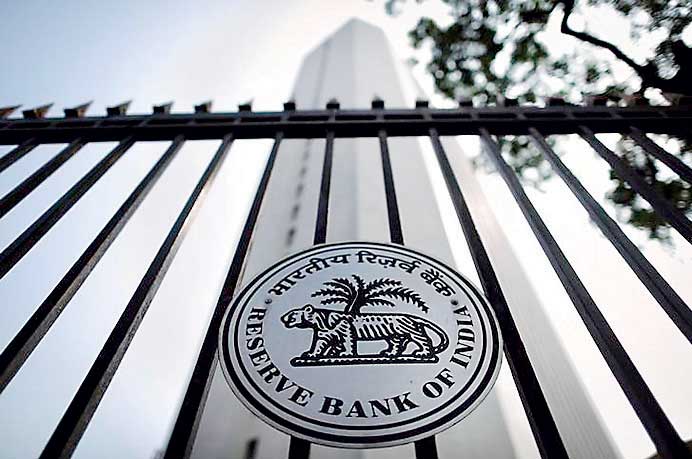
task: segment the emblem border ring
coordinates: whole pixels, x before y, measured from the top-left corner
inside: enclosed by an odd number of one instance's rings
[[[379,242],[361,241],[349,241],[314,245],[305,250],[294,253],[276,262],[258,274],[234,296],[224,314],[218,340],[218,356],[225,379],[236,397],[256,416],[273,427],[287,434],[315,443],[334,447],[357,448],[378,448],[407,444],[439,433],[458,423],[476,409],[493,388],[499,373],[502,361],[502,338],[499,328],[499,323],[485,296],[464,276],[443,262],[408,247]],[[261,403],[245,386],[243,379],[235,370],[228,344],[233,315],[242,305],[242,300],[257,283],[278,267],[311,252],[321,251],[326,248],[343,246],[347,247],[358,246],[401,250],[438,265],[458,276],[466,288],[465,292],[473,302],[475,307],[482,310],[488,323],[481,317],[481,327],[488,326],[489,330],[485,330],[484,341],[489,334],[492,338],[488,359],[489,364],[483,373],[480,382],[471,395],[460,403],[456,400],[465,390],[461,390],[448,404],[458,404],[449,413],[428,423],[418,420],[416,426],[399,432],[360,436],[336,434],[319,430],[320,421],[309,418],[305,422],[314,424],[318,428],[309,428],[284,416],[266,404]],[[478,379],[478,374],[468,382],[467,387]],[[344,430],[354,430],[352,426],[342,426]],[[384,427],[372,427],[373,432]],[[300,419],[301,415],[293,415]]]

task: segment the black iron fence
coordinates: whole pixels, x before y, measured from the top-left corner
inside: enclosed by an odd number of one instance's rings
[[[221,138],[222,142],[203,173],[50,438],[40,457],[69,456],[74,450],[105,393],[201,203],[205,190],[210,186],[234,139],[263,138],[275,140],[199,353],[164,457],[183,457],[190,452],[216,358],[217,336],[222,317],[236,290],[282,139],[288,138],[325,138],[326,144],[313,243],[325,243],[335,137],[374,137],[379,138],[391,243],[405,243],[397,201],[396,180],[389,160],[388,136],[428,136],[484,290],[498,318],[505,343],[505,353],[538,448],[543,458],[560,458],[568,455],[480,235],[439,136],[468,134],[479,136],[491,161],[502,176],[600,352],[660,454],[669,459],[689,457],[688,450],[529,198],[513,169],[504,161],[496,136],[527,135],[686,339],[692,343],[692,311],[553,151],[545,136],[578,133],[609,166],[687,241],[692,243],[692,221],[615,153],[598,140],[594,133],[617,133],[630,137],[649,155],[669,166],[683,180],[691,182],[692,168],[648,138],[645,133],[667,134],[689,138],[692,134],[692,106],[572,106],[558,103],[547,107],[505,107],[433,109],[421,100],[414,109],[385,109],[382,101],[374,101],[370,110],[341,110],[337,102],[330,102],[325,110],[296,110],[295,103],[286,103],[283,111],[254,113],[248,105],[233,113],[209,113],[210,103],[199,104],[191,114],[170,114],[170,105],[156,106],[152,115],[126,115],[127,104],[109,108],[107,117],[85,116],[87,105],[65,110],[64,118],[45,118],[47,107],[24,111],[24,119],[7,118],[14,108],[0,109],[0,144],[17,146],[0,158],[0,173],[41,144],[61,142],[69,144],[0,199],[0,218],[9,212],[88,142],[117,141],[118,145],[112,150],[0,253],[0,278],[4,277],[115,163],[138,141],[163,140],[173,141],[0,355],[0,391],[4,390],[100,260],[187,140]],[[415,443],[418,457],[437,457],[434,437]],[[307,457],[311,446],[304,441],[292,438],[288,457]]]

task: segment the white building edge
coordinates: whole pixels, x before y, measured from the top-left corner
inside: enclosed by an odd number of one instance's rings
[[[596,412],[508,241],[487,203],[470,163],[455,140],[447,137],[443,142],[493,264],[570,458],[619,458],[600,417]],[[375,95],[383,99],[389,107],[411,107],[417,97],[422,95],[405,68],[397,62],[382,30],[359,20],[350,20],[305,58],[295,85],[294,97],[299,108],[321,108],[332,98],[338,99],[342,108],[367,108]],[[244,274],[245,282],[282,256],[312,246],[325,140],[283,140],[264,202]],[[354,240],[389,241],[389,236],[378,139],[335,139],[327,242]],[[390,138],[389,143],[405,243],[454,265],[455,261],[430,177],[431,171],[424,157],[426,139]],[[256,458],[286,458],[289,438],[255,418],[233,395],[224,380],[221,370],[217,368],[200,421],[191,456],[197,458],[244,458],[250,440],[257,440]],[[523,413],[508,413],[501,394],[516,392],[511,379],[501,377],[495,388],[477,410],[457,425],[437,437],[440,457],[462,457],[466,459],[522,458],[520,451],[532,451],[525,444],[534,442]],[[377,450],[348,450],[313,446],[311,458],[414,458],[413,444]],[[454,240],[452,246],[466,243],[462,240]]]

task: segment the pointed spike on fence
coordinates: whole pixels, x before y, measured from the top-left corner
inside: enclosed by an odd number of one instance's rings
[[[252,110],[252,105],[253,101],[251,98],[249,101],[238,105],[238,111],[241,112],[251,112]]]
[[[547,100],[547,106],[552,106],[550,107],[557,106],[563,106],[567,105],[567,104],[564,98],[560,97],[548,97]]]
[[[688,105],[686,106],[692,105],[692,96],[687,96],[681,93],[677,93],[663,92],[662,94],[665,99],[673,105]]]
[[[585,104],[588,106],[606,106],[608,101],[609,101],[609,97],[605,95],[588,95],[584,97]]]
[[[692,96],[683,96],[679,98],[676,105],[683,106],[692,106]]]
[[[334,98],[332,98],[327,102],[326,107],[326,108],[332,110],[336,110],[340,109],[340,104],[338,100]]]
[[[3,119],[9,117],[14,111],[20,107],[22,106],[20,105],[16,105],[12,106],[0,107],[0,119]]]
[[[173,100],[159,105],[154,105],[153,108],[153,113],[156,114],[169,114],[173,104]]]
[[[383,100],[376,95],[372,98],[371,107],[373,109],[384,109],[385,104]]]
[[[209,113],[211,112],[212,104],[213,100],[209,100],[204,102],[203,102],[194,106],[194,112],[197,113]]]
[[[514,98],[509,98],[502,95],[498,95],[497,98],[497,106],[502,107],[509,107],[518,106],[518,100]]]
[[[295,111],[296,109],[296,102],[293,100],[289,100],[283,104],[283,107],[284,111]]]
[[[125,116],[131,104],[132,100],[128,100],[117,105],[107,107],[107,116],[113,117],[114,116]]]
[[[64,114],[66,118],[83,118],[93,101],[89,101],[74,107],[64,109]]]
[[[22,114],[25,119],[39,119],[44,118],[49,110],[53,105],[53,103],[47,104],[23,111]]]
[[[418,108],[428,108],[429,106],[429,101],[427,100],[421,99],[417,99],[415,103],[415,107]]]
[[[623,96],[622,100],[623,100],[626,106],[648,106],[649,102],[646,98],[641,95],[637,94],[633,94],[631,95],[627,95]]]
[[[464,108],[469,108],[473,107],[473,100],[470,98],[465,97],[461,97],[458,99],[458,103],[459,107]]]

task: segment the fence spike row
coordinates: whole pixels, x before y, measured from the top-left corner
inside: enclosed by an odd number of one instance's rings
[[[337,110],[340,108],[340,104],[338,100],[334,98],[332,98],[327,102],[326,107],[328,109],[333,110]]]
[[[465,97],[460,97],[458,100],[458,104],[460,108],[472,108],[473,106],[473,101],[471,98]]]
[[[107,110],[107,116],[111,117],[116,116],[125,116],[131,104],[132,100],[128,100],[117,105],[107,107],[106,112]]]
[[[372,109],[355,109],[342,114],[338,100],[330,99],[325,109],[296,110],[293,96],[284,105],[284,112],[252,112],[252,101],[239,106],[241,112],[211,117],[190,113],[167,115],[173,102],[153,108],[156,114],[126,115],[130,101],[107,109],[109,117],[93,116],[77,122],[48,114],[51,104],[22,112],[28,120],[13,118],[0,120],[0,144],[13,148],[0,157],[0,173],[38,145],[49,143],[69,144],[0,199],[0,219],[28,196],[89,142],[110,141],[120,142],[9,244],[0,254],[0,278],[9,274],[48,234],[112,168],[135,142],[157,140],[174,142],[28,320],[0,355],[0,393],[17,373],[93,269],[155,183],[184,140],[223,139],[223,143],[205,170],[138,287],[50,438],[42,457],[70,456],[115,374],[166,271],[222,161],[233,138],[275,140],[258,184],[221,291],[211,316],[164,457],[184,457],[192,447],[216,366],[218,331],[229,301],[241,283],[244,268],[263,207],[282,139],[324,139],[324,153],[313,242],[324,243],[328,233],[335,138],[378,138],[391,242],[404,244],[404,229],[397,199],[397,171],[392,167],[387,137],[427,136],[483,287],[497,315],[505,342],[504,350],[541,457],[553,459],[568,458],[557,423],[560,404],[552,405],[557,386],[542,388],[522,337],[527,333],[516,324],[479,231],[486,232],[475,209],[470,208],[439,136],[478,135],[519,208],[568,296],[662,458],[674,459],[690,457],[684,444],[627,353],[531,201],[517,174],[508,165],[495,138],[510,135],[527,135],[631,269],[688,341],[692,342],[692,316],[686,304],[559,159],[544,136],[578,134],[600,158],[686,240],[692,242],[692,221],[595,136],[612,132],[632,138],[646,154],[668,165],[680,178],[692,183],[692,168],[649,138],[649,134],[679,135],[689,131],[692,120],[692,95],[665,95],[675,106],[640,106],[642,97],[617,93],[586,94],[579,106],[558,98],[543,98],[547,107],[517,106],[509,99],[498,98],[495,105],[507,108],[487,107],[483,96],[476,99],[475,107],[471,98],[460,99],[458,110],[437,109],[418,99],[413,107],[388,111],[382,99],[373,96]],[[416,441],[417,457],[436,457],[433,438]],[[294,455],[306,453],[308,442],[292,440]],[[193,106],[196,112],[212,110],[210,102]],[[6,117],[19,107],[0,108],[0,116]],[[589,434],[605,435],[608,431],[599,428]],[[569,446],[582,438],[570,435]]]
[[[564,106],[568,105],[564,98],[560,97],[548,97],[547,100],[547,106],[551,107],[560,106]]]
[[[679,93],[662,92],[662,94],[665,99],[673,105],[688,106],[692,105],[692,95],[687,95]]]
[[[212,100],[208,100],[208,101],[203,102],[194,106],[194,113],[210,113],[211,111],[213,101]]]
[[[252,107],[253,99],[250,99],[250,100],[244,103],[238,105],[238,111],[241,112],[250,112],[252,111]]]
[[[47,104],[23,111],[22,114],[25,119],[40,119],[44,118],[48,111],[53,105],[53,103]]]
[[[664,98],[672,105],[677,106],[692,106],[692,95],[688,95],[673,93],[663,93]]]
[[[154,105],[153,108],[153,114],[169,114],[173,104],[173,100],[159,105]]]
[[[626,106],[649,106],[649,101],[644,96],[637,94],[631,95],[626,95],[622,97],[622,99]]]
[[[22,105],[15,105],[13,106],[0,107],[0,119],[3,119],[8,117],[17,109]]]
[[[502,107],[509,107],[518,106],[518,100],[514,98],[508,98],[502,95],[498,95],[497,100],[497,106]]]
[[[86,113],[91,104],[92,104],[93,100],[74,107],[64,109],[64,114],[66,118],[83,118]]]
[[[588,106],[606,106],[610,98],[606,95],[601,94],[597,95],[588,95],[584,97],[585,104]]]

